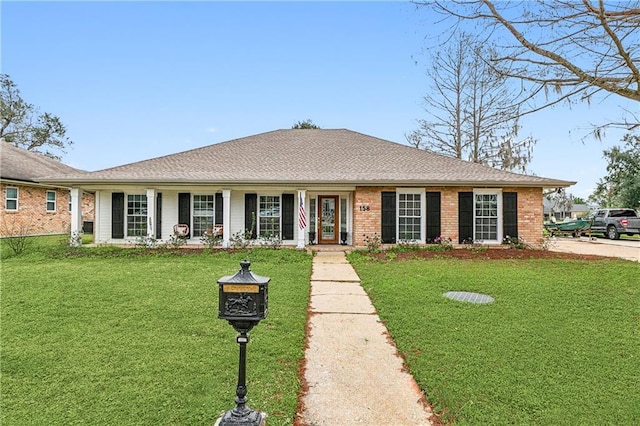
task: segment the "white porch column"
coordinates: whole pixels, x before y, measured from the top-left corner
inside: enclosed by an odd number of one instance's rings
[[[154,224],[155,219],[156,201],[156,189],[146,189],[147,201],[147,237],[151,239],[155,238],[155,222]]]
[[[82,190],[78,188],[70,188],[71,202],[71,226],[70,245],[74,247],[81,246],[82,244],[81,236],[82,230]]]
[[[222,189],[223,205],[223,237],[222,248],[229,248],[230,244],[231,228],[231,204],[230,206],[231,190],[229,189]]]
[[[308,228],[308,219],[306,211],[306,190],[298,190],[298,230],[297,249],[305,249],[305,239],[306,231]]]
[[[96,190],[93,195],[94,202],[93,221],[93,227],[94,243],[100,242],[102,236],[100,232],[100,226],[101,220],[100,216],[101,208],[101,201],[102,191]]]

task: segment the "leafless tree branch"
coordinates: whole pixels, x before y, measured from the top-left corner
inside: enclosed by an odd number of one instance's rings
[[[457,27],[463,28],[465,22],[479,24],[483,27],[476,32],[482,33],[484,29],[497,44],[496,55],[490,58],[495,70],[504,76],[523,81],[530,93],[545,94],[541,105],[531,108],[532,112],[557,104],[559,100],[570,101],[589,100],[593,94],[599,92],[611,94],[640,103],[640,0],[619,1],[595,0],[531,0],[527,2],[482,0],[422,0],[415,3],[420,6],[428,6],[446,19],[453,19]],[[638,125],[625,119],[631,127]],[[549,87],[555,95],[550,97]],[[564,88],[571,89],[565,94]]]

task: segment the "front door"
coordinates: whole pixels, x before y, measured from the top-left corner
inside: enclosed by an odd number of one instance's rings
[[[318,196],[318,207],[319,227],[318,244],[338,244],[338,196]]]

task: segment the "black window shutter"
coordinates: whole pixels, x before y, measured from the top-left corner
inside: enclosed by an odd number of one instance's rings
[[[178,220],[179,224],[184,224],[189,225],[189,233],[187,234],[187,238],[190,238],[191,232],[190,226],[191,224],[190,215],[191,211],[190,207],[191,195],[190,193],[178,193]]]
[[[441,236],[441,192],[426,192],[426,242],[433,242],[436,238]]]
[[[503,204],[503,236],[506,237],[517,238],[518,236],[517,192],[504,192],[502,196]]]
[[[221,193],[216,193],[215,196],[215,202],[214,200],[215,208],[215,225],[223,225],[223,197]]]
[[[257,237],[256,229],[257,227],[257,194],[253,193],[254,194],[245,194],[245,231],[251,231],[251,238],[254,239]]]
[[[112,193],[112,216],[111,237],[115,239],[120,239],[124,238],[124,193]]]
[[[156,196],[156,204],[155,233],[155,237],[156,239],[160,239],[162,238],[161,234],[162,220],[162,193],[157,193]]]
[[[294,236],[294,194],[282,194],[282,204],[281,208],[282,220],[282,240],[293,240]]]
[[[474,197],[473,192],[459,192],[458,209],[459,233],[459,243],[472,242],[474,238],[473,237]]]
[[[381,243],[396,243],[396,192],[382,192],[381,207],[382,222],[381,227]]]

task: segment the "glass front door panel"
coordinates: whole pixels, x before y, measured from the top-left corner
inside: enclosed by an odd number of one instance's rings
[[[335,199],[323,199],[322,206],[322,239],[333,239],[335,234]]]
[[[330,196],[332,197],[319,197],[320,210],[319,214],[320,224],[320,242],[329,243],[336,243],[338,239],[337,234],[336,219],[337,197]]]

